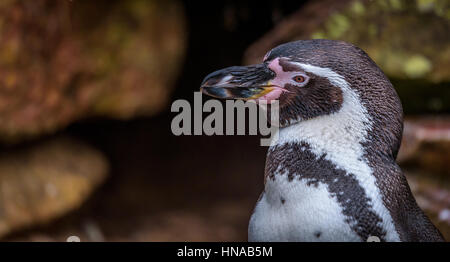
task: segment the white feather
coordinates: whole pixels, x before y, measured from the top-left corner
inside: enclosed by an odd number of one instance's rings
[[[345,217],[342,213],[336,197],[330,197],[325,184],[319,183],[317,187],[307,184],[307,180],[302,180],[288,181],[286,174],[274,180],[268,180],[266,186],[270,190],[265,192],[255,208],[254,212],[250,220],[249,229],[249,241],[314,241],[360,241],[360,239],[345,221]],[[285,200],[284,205],[281,201],[282,197]]]

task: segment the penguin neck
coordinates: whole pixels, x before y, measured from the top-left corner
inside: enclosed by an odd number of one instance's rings
[[[394,241],[399,239],[389,212],[384,205],[380,189],[377,185],[376,178],[367,158],[367,146],[373,141],[368,141],[368,135],[372,127],[371,117],[359,101],[358,96],[354,93],[344,92],[344,103],[338,112],[299,122],[280,129],[274,139],[268,151],[265,172],[265,197],[272,205],[276,204],[279,197],[287,194],[294,200],[309,199],[308,192],[316,188],[325,188],[329,192],[309,201],[320,203],[335,197],[342,209],[341,213],[345,215],[352,222],[351,227],[363,240],[369,236],[364,232],[360,231],[357,225],[364,224],[362,218],[374,221],[375,233],[383,239]],[[294,208],[308,209],[307,201],[303,201]],[[362,213],[355,213],[353,207],[357,207]]]
[[[312,153],[318,157],[323,155],[332,162],[339,167],[350,173],[361,171],[361,166],[364,166],[364,172],[368,172],[364,157],[365,151],[363,145],[367,143],[368,133],[372,128],[370,115],[360,101],[358,94],[353,90],[349,88],[343,90],[343,102],[340,110],[335,113],[321,116],[306,120],[301,120],[290,125],[279,129],[278,134],[272,142],[269,152],[283,145],[294,143],[299,144],[304,143],[309,145]]]

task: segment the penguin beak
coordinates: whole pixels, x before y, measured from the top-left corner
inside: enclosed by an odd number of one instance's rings
[[[266,95],[275,89],[274,85],[270,85],[270,79],[274,78],[275,74],[274,72],[267,68],[266,64],[257,64],[259,65],[241,66],[235,66],[222,69],[214,72],[205,77],[201,85],[200,89],[202,93],[216,98],[225,99],[255,100]]]

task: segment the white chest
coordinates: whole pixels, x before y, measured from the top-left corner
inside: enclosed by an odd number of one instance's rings
[[[249,241],[361,241],[360,237],[353,232],[350,227],[345,221],[345,218],[336,199],[329,194],[325,184],[319,183],[318,186],[308,185],[306,180],[297,180],[289,182],[286,176],[277,177],[276,181],[268,180],[266,184],[265,191],[256,206],[250,221],[248,232]]]
[[[300,63],[296,63],[306,71],[327,78],[331,84],[340,88],[343,94],[343,102],[339,111],[332,114],[319,116],[311,119],[295,119],[289,127],[281,128],[270,144],[274,147],[290,144],[309,144],[309,150],[317,160],[322,159],[332,165],[334,170],[338,169],[344,172],[341,176],[352,175],[352,183],[363,190],[361,199],[365,200],[365,206],[370,212],[364,214],[372,216],[373,212],[380,221],[377,225],[385,234],[384,238],[388,241],[398,241],[399,237],[397,233],[391,216],[384,203],[371,168],[364,156],[366,152],[362,145],[367,142],[368,133],[372,130],[372,119],[367,110],[361,102],[359,95],[348,83],[345,78],[328,68],[324,68]],[[288,181],[287,175],[278,174],[287,168],[281,165],[278,170],[272,170],[275,180],[268,179],[265,188],[265,192],[256,206],[249,225],[249,241],[359,241],[363,240],[350,228],[347,217],[343,215],[342,208],[349,199],[341,199],[341,204],[335,195],[330,194],[329,186],[333,183],[326,184],[323,180],[315,185],[309,185],[306,179]],[[282,159],[290,159],[288,154],[298,154],[299,152],[286,151]],[[362,216],[357,210],[353,210],[353,219]],[[299,177],[303,170],[290,170]],[[335,193],[351,193],[354,188],[346,188],[347,192],[333,192]],[[315,161],[312,157],[300,161]],[[279,158],[274,161],[283,162]],[[291,168],[296,163],[290,163]],[[358,203],[358,198],[352,200]]]

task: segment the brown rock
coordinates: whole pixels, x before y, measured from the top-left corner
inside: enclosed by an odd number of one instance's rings
[[[0,141],[14,141],[59,129],[81,118],[93,116],[107,116],[117,118],[128,118],[138,115],[153,115],[165,107],[181,64],[185,48],[185,22],[181,5],[174,1],[98,1],[94,4],[88,0],[66,1],[27,1],[7,0],[0,3]]]
[[[442,116],[438,117],[433,117],[424,117],[408,118],[405,122],[402,142],[397,159],[399,163],[405,166],[411,166],[436,173],[450,175],[450,117],[446,117]]]
[[[351,0],[334,1],[332,0],[320,0],[318,1],[310,1],[292,15],[285,18],[261,38],[251,45],[246,51],[244,55],[244,63],[249,64],[253,64],[261,62],[266,52],[275,47],[281,44],[292,41],[303,39],[312,39],[311,35],[327,17],[336,12],[343,9]]]
[[[75,140],[67,138],[59,138],[21,149],[16,149],[12,151],[0,153],[0,236],[32,225],[46,223],[80,206],[91,193],[106,177],[108,166],[107,162],[103,155],[89,146]]]
[[[444,236],[444,237],[448,242],[450,239],[450,183],[437,180],[435,176],[423,171],[419,172],[410,172],[406,169],[405,173],[406,175],[413,194],[418,204],[425,212],[429,216],[432,221],[438,228]]]

